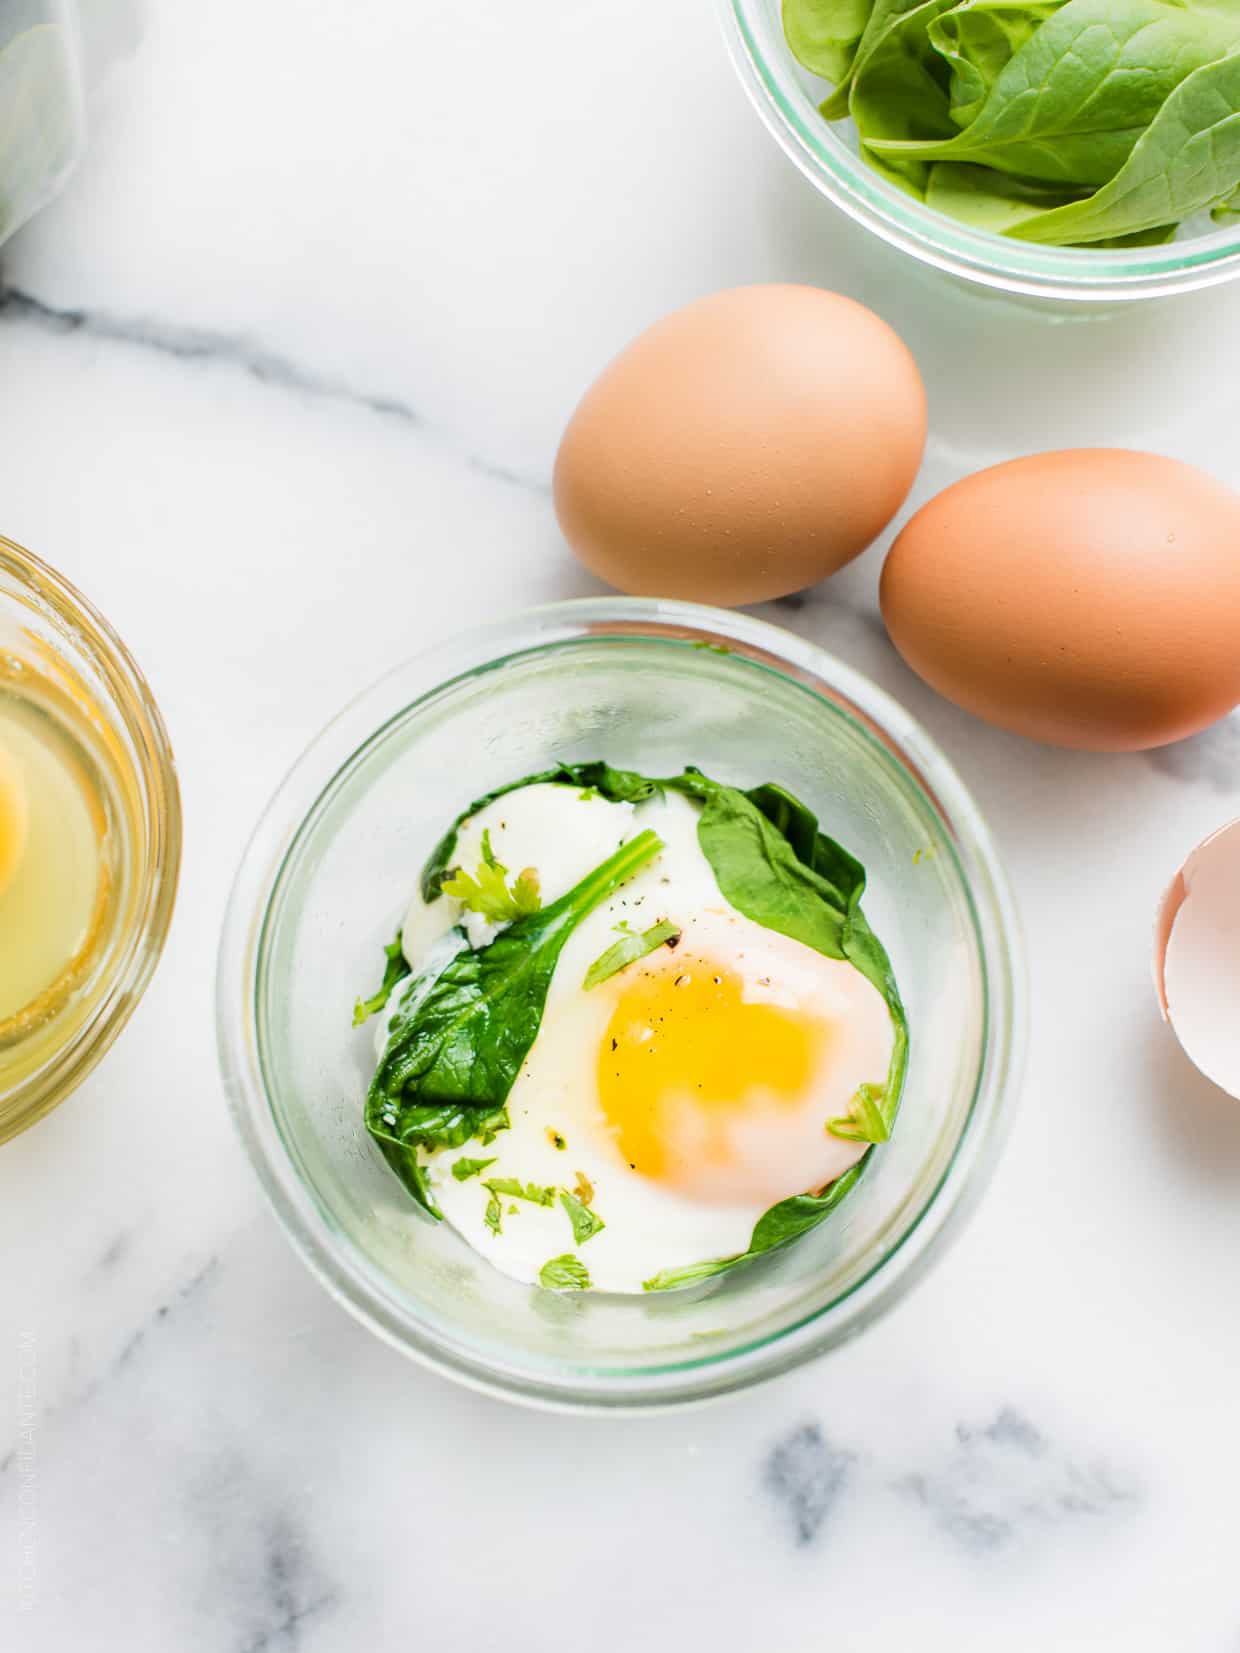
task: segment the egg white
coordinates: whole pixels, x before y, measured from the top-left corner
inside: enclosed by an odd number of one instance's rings
[[[469,869],[480,859],[483,830],[489,830],[494,855],[513,873],[532,865],[539,873],[544,904],[558,898],[634,834],[651,826],[664,842],[660,854],[573,930],[557,963],[537,1038],[506,1102],[511,1125],[484,1148],[477,1143],[425,1155],[431,1188],[447,1222],[502,1272],[533,1283],[547,1260],[569,1253],[580,1256],[595,1289],[636,1293],[657,1272],[745,1251],[757,1220],[779,1196],[745,1194],[747,1185],[784,1179],[789,1194],[824,1185],[859,1160],[865,1147],[827,1135],[824,1121],[845,1112],[859,1084],[884,1082],[894,1036],[886,1001],[857,970],[753,922],[726,904],[697,839],[698,808],[675,794],[638,805],[616,804],[559,784],[538,784],[497,799],[462,826],[454,861]],[[739,1163],[734,1187],[724,1178],[707,1199],[690,1198],[635,1171],[624,1160],[598,1100],[597,1067],[600,1046],[629,972],[623,971],[588,992],[582,984],[590,964],[615,941],[617,924],[642,931],[664,918],[682,929],[676,957],[713,959],[742,978],[744,1002],[765,1002],[822,1017],[838,1029],[830,1063],[817,1079],[808,1109],[751,1120],[738,1140]],[[487,1180],[499,1177],[572,1190],[583,1177],[593,1193],[589,1205],[606,1226],[578,1247],[558,1195],[551,1207],[503,1197],[500,1234],[486,1227]],[[405,951],[415,972],[431,953],[452,945],[446,933],[463,920],[460,904],[444,896],[429,904],[416,895],[402,928]],[[494,1159],[480,1175],[458,1182],[450,1168],[461,1157]]]

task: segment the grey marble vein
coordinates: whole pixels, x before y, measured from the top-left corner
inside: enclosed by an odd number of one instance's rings
[[[853,1453],[833,1445],[818,1424],[810,1423],[798,1427],[776,1444],[767,1457],[762,1482],[792,1528],[797,1544],[803,1547],[813,1543],[842,1496],[846,1493],[856,1461]]]
[[[213,1255],[162,1302],[143,1323],[133,1329],[116,1354],[104,1369],[62,1398],[58,1404],[44,1409],[40,1416],[41,1423],[73,1412],[88,1404],[110,1379],[125,1369],[145,1345],[151,1333],[159,1328],[198,1292],[218,1267],[219,1256]],[[16,1463],[18,1449],[14,1445],[0,1460],[0,1477],[6,1475]],[[107,1255],[106,1251],[95,1269],[105,1266]],[[78,1345],[74,1339],[74,1365],[76,1368]]]
[[[338,1593],[317,1554],[294,1502],[256,1466],[251,1453],[229,1451],[217,1455],[187,1489],[187,1510],[206,1541],[199,1551],[205,1568],[201,1581],[199,1618],[217,1626],[223,1645],[232,1653],[291,1653],[303,1646],[305,1625],[337,1605]]]
[[[1032,1421],[1013,1407],[1003,1407],[983,1426],[959,1424],[952,1449],[935,1466],[901,1476],[892,1483],[894,1490],[923,1508],[938,1527],[957,1547],[978,1556],[1006,1548],[1023,1534],[1079,1517],[1108,1517],[1137,1502],[1140,1495],[1134,1479],[1120,1474],[1101,1458],[1082,1459],[1047,1439]]]
[[[400,398],[369,392],[267,349],[247,336],[151,319],[116,314],[103,309],[53,306],[29,293],[5,284],[0,276],[0,323],[23,323],[54,335],[80,335],[107,343],[121,344],[189,363],[219,363],[238,369],[265,385],[313,399],[352,406],[430,432],[431,428],[413,406]],[[534,492],[549,492],[546,481],[529,477],[473,453],[458,449],[456,454],[469,469],[494,480]]]

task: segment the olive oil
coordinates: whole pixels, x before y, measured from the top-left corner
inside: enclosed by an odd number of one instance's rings
[[[58,682],[0,653],[0,1068],[4,1049],[57,1015],[89,968],[103,930],[112,882],[109,865],[107,789],[92,749],[96,741],[87,716]]]

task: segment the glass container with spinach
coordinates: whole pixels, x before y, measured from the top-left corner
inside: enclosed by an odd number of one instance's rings
[[[429,904],[445,893],[466,896],[472,908],[504,924],[494,938],[474,948],[459,928],[414,973],[397,940],[386,948],[382,985],[356,1007],[355,1023],[382,1011],[389,1016],[386,1042],[366,1098],[365,1126],[395,1174],[430,1217],[441,1217],[426,1174],[424,1153],[476,1142],[485,1150],[509,1124],[505,1103],[536,1038],[557,960],[575,927],[663,848],[654,831],[640,831],[558,899],[543,907],[528,872],[510,885],[485,836],[478,878],[454,866],[459,827],[497,799],[528,785],[558,783],[636,806],[661,794],[678,794],[698,805],[697,840],[723,897],[739,913],[834,960],[847,961],[880,992],[888,1008],[894,1033],[886,1083],[862,1086],[847,1116],[829,1121],[828,1131],[867,1146],[861,1160],[826,1186],[780,1201],[758,1218],[745,1251],[658,1273],[644,1282],[646,1291],[668,1289],[702,1280],[791,1241],[823,1221],[859,1182],[876,1145],[891,1136],[909,1058],[907,1021],[890,962],[861,909],[865,871],[851,854],[820,830],[814,813],[782,787],[770,783],[745,791],[715,781],[692,767],[670,778],[653,778],[595,761],[558,766],[498,788],[465,809],[433,849],[421,875],[421,894]],[[664,921],[643,933],[629,932],[597,960],[584,984],[587,989],[667,942],[676,943],[676,928]],[[451,1174],[468,1178],[491,1160],[458,1159]]]
[[[975,228],[1045,245],[1141,246],[1170,240],[1183,222],[1207,211],[1220,218],[1240,208],[1240,0],[891,0],[782,0],[786,41],[801,65],[835,84],[821,111],[829,120],[852,117],[865,161],[905,192]]]

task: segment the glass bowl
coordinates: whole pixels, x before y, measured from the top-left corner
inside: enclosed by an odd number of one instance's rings
[[[225,1083],[245,1146],[286,1230],[319,1279],[364,1323],[406,1353],[483,1390],[534,1403],[583,1409],[648,1407],[720,1394],[788,1369],[856,1334],[919,1279],[988,1178],[1014,1091],[1025,1008],[1012,900],[983,822],[953,770],[911,718],[873,685],[807,642],[743,615],[661,600],[608,598],[555,605],[437,646],[382,679],[325,729],[283,783],[247,848],[230,903],[220,954],[216,1016]],[[802,796],[870,871],[866,911],[890,950],[908,1009],[913,1053],[898,1129],[852,1195],[829,1220],[790,1247],[691,1289],[647,1296],[547,1293],[504,1277],[446,1226],[424,1218],[372,1148],[362,1124],[362,1098],[375,1061],[370,1028],[350,1031],[352,1003],[371,983],[430,846],[469,799],[551,762],[596,757],[659,774],[690,764],[745,785],[775,778]]]
[[[850,122],[827,123],[817,108],[830,87],[798,65],[783,36],[780,0],[717,0],[728,49],[739,78],[763,121],[789,157],[826,197],[880,237],[921,261],[957,277],[1006,292],[1056,300],[1109,302],[1162,296],[1216,284],[1240,276],[1240,219],[1227,228],[1213,227],[1207,218],[1183,231],[1168,245],[1130,249],[1040,247],[969,227],[922,204],[884,180],[861,159]]]
[[[79,953],[49,992],[23,1011],[0,1022],[0,1143],[10,1138],[53,1109],[90,1072],[124,1026],[145,989],[161,953],[174,906],[181,850],[181,812],[176,771],[164,724],[146,681],[123,643],[98,611],[58,573],[16,544],[0,536],[0,692],[37,700],[41,713],[71,732],[75,761],[88,776],[99,828],[101,882],[95,921]]]
[[[70,0],[0,0],[0,205],[0,245],[58,193],[80,161],[85,139],[80,42],[76,11]]]

